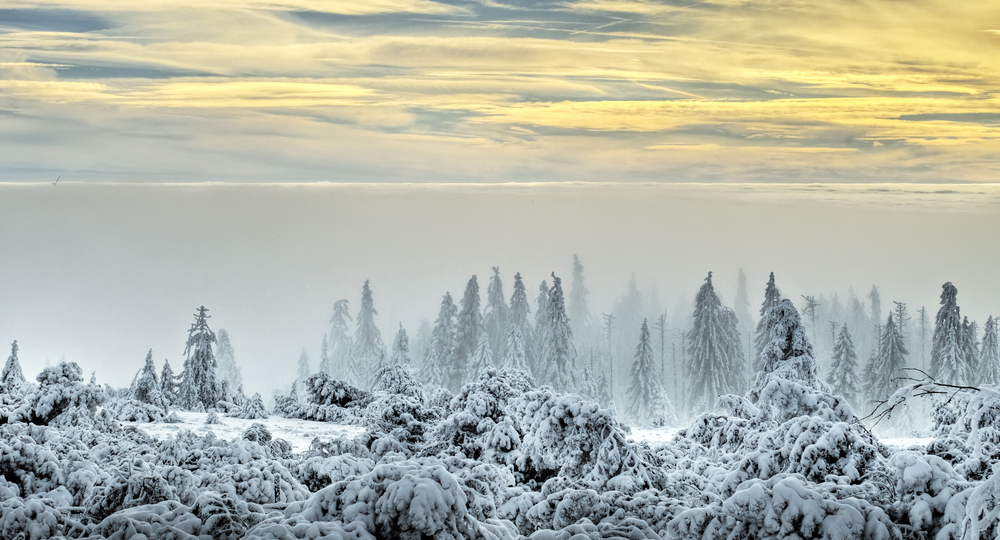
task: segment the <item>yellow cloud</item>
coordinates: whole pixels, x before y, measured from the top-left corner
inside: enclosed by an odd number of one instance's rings
[[[204,10],[214,11],[241,10],[313,11],[324,13],[347,15],[369,15],[383,13],[408,13],[439,14],[461,11],[454,7],[428,0],[228,0],[216,0],[207,3],[199,0],[147,0],[135,1],[113,0],[7,0],[5,7],[14,9],[53,8],[96,11],[123,12]]]

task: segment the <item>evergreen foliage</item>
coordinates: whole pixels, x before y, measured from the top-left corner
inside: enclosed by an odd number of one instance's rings
[[[899,381],[901,377],[905,376],[906,358],[909,353],[903,342],[903,337],[891,313],[881,334],[878,358],[873,374],[874,379],[871,385],[870,399],[877,401],[884,400],[890,396],[901,386]]]
[[[305,392],[305,382],[311,374],[310,371],[310,364],[308,354],[305,347],[303,347],[298,360],[296,372],[296,378],[293,386],[300,394]]]
[[[539,293],[536,299],[535,321],[532,348],[534,353],[533,358],[532,371],[537,380],[547,380],[548,367],[545,349],[551,339],[551,320],[552,316],[549,303],[550,289],[545,279],[539,284]]]
[[[827,380],[833,394],[844,396],[853,404],[858,406],[862,386],[858,374],[858,360],[850,333],[845,323],[839,332],[834,349],[830,371]]]
[[[981,384],[985,385],[1000,386],[1000,344],[998,341],[997,320],[991,315],[985,324],[980,353],[980,364]]]
[[[489,340],[484,332],[480,337],[479,343],[475,351],[471,360],[465,384],[471,383],[477,380],[480,376],[488,370],[496,367],[493,360],[493,356]]]
[[[356,321],[356,329],[353,341],[352,353],[349,364],[352,368],[348,378],[348,382],[367,388],[371,387],[378,369],[385,366],[387,357],[386,350],[381,334],[374,321],[374,317],[378,313],[374,307],[372,290],[367,279],[363,286],[361,304]]]
[[[216,357],[218,364],[218,371],[217,375],[218,379],[226,384],[232,392],[243,386],[241,370],[237,365],[235,361],[235,353],[228,332],[224,329],[220,329],[218,333],[218,343],[216,349]]]
[[[428,355],[423,364],[422,378],[426,384],[439,388],[450,387],[451,381],[450,362],[455,345],[456,334],[455,329],[457,314],[457,308],[453,302],[450,293],[444,293],[438,315],[433,327]]]
[[[775,273],[771,272],[765,290],[764,298],[759,312],[760,316],[756,329],[755,346],[755,355],[752,368],[754,374],[759,375],[764,368],[763,363],[763,352],[772,339],[772,331],[776,321],[775,316],[771,312],[774,307],[781,301],[781,294],[776,286],[774,274]]]
[[[531,372],[527,359],[525,343],[520,330],[517,326],[513,326],[509,331],[506,340],[501,364],[501,368],[515,369],[523,371],[530,374]]]
[[[568,306],[568,315],[573,325],[573,330],[578,339],[589,338],[592,332],[593,323],[588,303],[589,291],[585,284],[584,268],[578,256],[574,253],[573,260],[572,280]]]
[[[524,354],[526,363],[529,369],[524,370],[531,374],[535,363],[534,333],[529,318],[531,311],[525,287],[520,272],[514,275],[513,291],[510,300],[510,308],[508,312],[508,324],[511,329],[517,328],[520,333],[524,348]]]
[[[217,366],[212,347],[217,341],[215,333],[208,327],[208,309],[201,305],[195,315],[196,319],[189,330],[189,337],[183,354],[187,355],[181,375],[181,382],[178,391],[178,405],[188,410],[206,410],[214,408],[221,397],[219,394],[220,386],[217,382],[216,376]]]
[[[168,360],[165,359],[164,364],[159,381],[161,393],[168,403],[172,404],[176,402],[177,398],[178,385],[177,378],[174,374],[172,369]]]
[[[488,337],[491,350],[498,351],[502,350],[506,339],[508,329],[509,309],[504,293],[498,267],[492,267],[493,275],[490,279],[487,291],[487,304],[485,308],[483,319],[485,330]]]
[[[167,409],[169,403],[160,390],[160,382],[157,377],[155,365],[152,354],[152,350],[148,351],[144,365],[136,379],[135,384],[132,390],[132,398],[140,402]]]
[[[979,365],[979,356],[977,334],[977,324],[969,321],[967,317],[963,317],[960,336],[960,349],[963,361],[966,367],[966,372],[970,374],[967,383],[971,385],[978,384],[980,376]]]
[[[644,426],[649,424],[652,418],[652,409],[654,397],[658,386],[652,344],[647,322],[645,319],[641,325],[639,340],[635,352],[631,368],[631,383],[629,388],[626,415],[637,425]]]
[[[342,378],[347,377],[352,368],[351,353],[353,346],[352,340],[349,334],[350,324],[354,320],[349,313],[349,302],[346,298],[335,302],[333,314],[330,319],[331,329],[327,349],[327,362],[320,365],[319,371],[336,378]]]
[[[545,367],[543,380],[548,382],[557,392],[569,392],[577,390],[578,376],[576,372],[577,365],[577,354],[573,340],[572,331],[566,309],[564,296],[560,278],[553,273],[553,285],[549,292],[548,301],[546,307],[548,328],[544,335],[547,340],[543,342],[541,357]]]
[[[18,345],[16,339],[11,346],[11,353],[6,362],[0,379],[0,392],[10,393],[16,391],[27,383],[18,359]]]
[[[722,395],[737,392],[741,384],[743,370],[742,363],[742,350],[734,316],[727,315],[730,311],[724,308],[714,290],[711,271],[709,272],[695,299],[695,307],[693,315],[693,325],[687,340],[688,351],[686,370],[690,391],[688,395],[689,405],[693,410],[704,411],[713,406],[717,398]]]
[[[957,289],[950,281],[942,285],[941,305],[935,319],[935,325],[932,339],[931,360],[931,375],[940,382],[960,385],[971,382],[974,378],[963,355],[962,346],[962,321],[959,307],[957,303]]]
[[[790,300],[782,299],[769,311],[773,324],[771,328],[771,340],[764,348],[761,359],[763,367],[756,380],[754,389],[749,394],[751,401],[756,402],[761,396],[763,391],[774,379],[784,379],[808,389],[822,390],[824,386],[817,378],[817,369],[812,346],[802,326],[798,311]]]
[[[485,332],[480,306],[479,286],[477,276],[473,275],[467,284],[461,303],[457,319],[455,347],[452,352],[451,371],[451,381],[449,387],[452,391],[457,391],[465,381],[470,367],[470,363],[482,336]]]
[[[410,355],[409,339],[406,332],[400,322],[399,328],[394,338],[390,360],[389,361],[390,365],[394,365],[408,367],[412,367],[412,361]]]

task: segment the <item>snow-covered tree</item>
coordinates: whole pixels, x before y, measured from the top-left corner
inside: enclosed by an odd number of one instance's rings
[[[346,377],[352,366],[351,359],[351,352],[354,347],[349,333],[350,323],[354,321],[349,313],[349,300],[343,299],[334,303],[334,311],[330,320],[331,328],[327,348],[327,361],[319,366],[319,371],[327,374],[336,379]]]
[[[968,366],[962,353],[962,321],[959,307],[957,303],[957,289],[950,281],[942,285],[941,304],[935,320],[935,325],[932,339],[931,360],[931,375],[940,382],[951,384],[966,384],[974,379],[973,374],[968,371]]]
[[[168,402],[172,404],[176,402],[177,398],[178,386],[177,378],[174,373],[170,365],[169,360],[165,359],[163,369],[162,369],[159,381],[161,393]]]
[[[771,314],[771,311],[782,299],[780,291],[776,288],[774,273],[771,271],[765,290],[764,298],[759,312],[760,316],[756,329],[755,340],[755,344],[756,354],[753,360],[752,372],[758,376],[763,369],[763,358],[762,353],[772,339],[772,330],[776,321],[775,316]]]
[[[549,303],[550,291],[547,281],[543,280],[539,286],[539,292],[536,301],[534,332],[532,345],[534,360],[532,368],[536,378],[545,381],[549,369],[545,355],[545,349],[551,338],[551,320],[552,316]]]
[[[573,339],[572,331],[566,309],[561,280],[553,273],[553,285],[550,290],[546,310],[550,314],[547,321],[548,328],[544,335],[546,340],[542,345],[541,357],[546,368],[542,379],[550,384],[558,392],[569,392],[577,390],[578,376],[576,372],[577,354]]]
[[[514,325],[508,333],[502,358],[501,367],[505,368],[522,370],[530,374],[531,371],[527,361],[525,344],[520,329]]]
[[[578,256],[574,253],[572,280],[568,306],[568,315],[572,323],[574,333],[578,339],[589,340],[593,327],[588,301],[589,290],[585,286],[584,268]]]
[[[970,322],[967,317],[963,317],[960,336],[960,349],[967,373],[971,374],[967,380],[967,384],[977,384],[980,376],[979,367],[979,356],[977,335],[978,329],[975,322]]]
[[[251,398],[245,399],[241,405],[236,408],[237,409],[227,415],[231,417],[245,419],[266,419],[270,416],[263,403],[262,397],[259,393],[255,393]]]
[[[166,409],[169,403],[160,390],[160,383],[158,379],[151,349],[147,353],[143,367],[136,378],[134,386],[132,389],[132,398],[138,401],[160,407]]]
[[[833,352],[830,371],[827,380],[834,394],[844,396],[852,403],[856,405],[860,402],[861,383],[858,371],[858,361],[853,342],[846,324],[843,324],[839,332]]]
[[[738,275],[737,293],[735,297],[733,310],[738,320],[740,332],[745,342],[741,345],[744,350],[744,358],[754,358],[754,353],[753,342],[755,329],[753,319],[750,310],[750,303],[748,295],[747,279],[742,267]],[[753,373],[752,374],[753,365],[757,361],[751,361],[749,366],[747,366],[748,372],[746,376],[748,381],[752,381]]]
[[[690,387],[688,395],[689,405],[693,410],[700,411],[710,409],[720,395],[737,392],[741,385],[740,381],[744,369],[742,363],[742,348],[735,322],[735,316],[728,316],[715,292],[712,282],[712,272],[709,272],[696,297],[692,328],[688,335],[687,344],[688,350],[686,371]]]
[[[879,291],[877,286],[873,285],[872,288],[868,294],[868,298],[871,304],[871,320],[876,321],[881,321],[882,319],[881,303]]]
[[[423,363],[422,378],[426,384],[437,387],[450,387],[452,379],[450,369],[451,365],[452,352],[456,345],[455,341],[456,337],[455,328],[457,313],[457,309],[450,294],[446,292],[442,299],[440,309],[431,334],[431,343]]]
[[[909,353],[904,344],[902,335],[891,313],[881,333],[880,343],[877,363],[873,373],[874,379],[871,384],[870,398],[876,401],[885,399],[892,395],[901,385],[898,379],[905,376],[906,358]]]
[[[534,336],[529,317],[531,311],[525,287],[520,272],[514,275],[513,291],[510,300],[510,308],[508,312],[508,326],[512,329],[517,328],[520,332],[524,347],[524,353],[526,362],[529,367],[526,371],[532,374],[532,369],[535,364]]]
[[[374,307],[372,291],[367,279],[363,286],[360,309],[356,321],[357,325],[353,341],[353,346],[350,364],[353,368],[347,381],[366,388],[372,387],[377,370],[385,366],[388,355],[381,334],[374,321],[377,312]]]
[[[980,352],[980,364],[981,384],[986,385],[1000,386],[1000,342],[998,342],[997,322],[995,318],[990,316],[985,324],[983,337]]]
[[[293,385],[299,394],[303,394],[305,391],[305,382],[311,374],[309,357],[306,348],[303,347],[298,360],[296,372],[296,378]]]
[[[631,383],[628,390],[628,399],[626,409],[626,414],[632,421],[641,426],[648,425],[651,418],[653,400],[658,386],[651,338],[647,322],[645,319],[641,325],[639,340],[635,352],[631,368]]]
[[[396,365],[406,367],[412,367],[412,363],[409,350],[409,339],[406,332],[400,322],[399,328],[394,338],[390,359],[389,361],[390,365]]]
[[[26,382],[18,358],[18,345],[16,339],[11,346],[11,353],[7,360],[0,378],[0,391],[10,393],[22,387]]]
[[[480,306],[479,286],[477,276],[473,275],[467,284],[461,303],[457,319],[456,330],[456,346],[452,352],[451,373],[452,378],[450,388],[457,391],[466,379],[466,372],[470,369],[470,362],[479,344],[480,337],[485,333]]]
[[[762,369],[758,375],[754,388],[749,395],[751,401],[756,402],[769,383],[778,378],[789,380],[810,389],[822,389],[823,385],[817,378],[817,369],[812,346],[808,339],[797,310],[789,299],[782,299],[769,310],[773,324],[771,328],[771,340],[764,348],[762,355]]]
[[[487,291],[487,304],[485,308],[483,319],[485,331],[488,337],[491,349],[495,351],[501,351],[506,338],[508,328],[509,310],[503,291],[503,287],[498,267],[492,267],[493,275],[490,279]]]
[[[216,378],[217,365],[212,347],[217,341],[215,333],[208,327],[208,309],[201,305],[195,315],[196,319],[189,330],[189,337],[183,354],[187,355],[181,375],[181,381],[178,393],[178,406],[190,410],[207,410],[215,407],[220,398],[219,393],[220,388]]]
[[[217,376],[218,380],[225,383],[230,391],[234,393],[243,386],[241,370],[237,365],[235,361],[235,353],[228,332],[224,329],[220,329],[218,333],[218,343],[216,349],[216,358],[218,365],[218,369]]]
[[[480,337],[479,343],[471,359],[469,369],[466,375],[465,384],[471,383],[477,380],[481,374],[490,369],[494,369],[495,365],[493,360],[493,356],[489,340],[484,332]]]

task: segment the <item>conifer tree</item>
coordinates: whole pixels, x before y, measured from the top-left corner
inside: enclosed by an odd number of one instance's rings
[[[941,304],[935,320],[935,326],[932,339],[931,358],[931,375],[941,383],[962,385],[970,382],[973,378],[963,357],[961,346],[962,340],[962,322],[959,307],[957,303],[957,289],[950,281],[942,285]]]
[[[235,392],[238,388],[242,387],[242,378],[241,369],[236,365],[234,349],[231,343],[228,332],[224,329],[220,329],[218,333],[218,344],[216,348],[216,357],[218,364],[218,371],[217,376],[218,380],[225,383],[231,391]]]
[[[502,350],[506,338],[508,327],[509,309],[504,296],[502,283],[498,267],[492,267],[493,275],[490,280],[487,291],[487,303],[483,318],[484,327],[492,350],[498,351]]]
[[[492,352],[486,332],[480,335],[479,343],[471,359],[470,368],[467,372],[466,377],[465,384],[475,382],[481,374],[487,370],[495,367]]]
[[[409,368],[413,367],[409,350],[409,339],[406,332],[401,323],[393,341],[392,353],[389,361],[390,365],[397,365]]]
[[[633,359],[631,370],[631,384],[629,388],[626,414],[637,425],[648,425],[651,415],[651,407],[657,387],[654,358],[650,334],[646,319],[641,325],[639,341]]]
[[[522,370],[529,374],[531,373],[525,352],[526,347],[520,329],[514,325],[508,333],[505,345],[501,367]]]
[[[360,309],[356,321],[357,325],[353,342],[351,365],[354,367],[350,382],[368,389],[373,385],[375,375],[386,362],[386,348],[379,330],[375,324],[374,317],[377,313],[373,301],[373,295],[367,279],[363,286]]]
[[[189,337],[183,354],[187,355],[181,375],[181,382],[178,392],[179,406],[192,411],[208,410],[214,408],[220,398],[219,393],[219,387],[216,377],[217,365],[212,347],[217,341],[216,335],[208,326],[208,309],[201,305],[195,315],[196,319],[189,330]]]
[[[759,374],[763,369],[763,359],[762,354],[765,347],[772,341],[772,330],[775,323],[775,317],[771,314],[771,310],[781,301],[781,294],[775,284],[774,272],[771,272],[765,290],[764,298],[759,312],[760,316],[756,329],[755,346],[755,355],[752,364],[752,369],[754,374]]]
[[[305,347],[303,347],[298,360],[296,374],[296,378],[293,386],[294,386],[299,394],[304,394],[306,391],[306,382],[310,375],[310,367],[309,358]]]
[[[508,312],[508,324],[511,329],[518,328],[523,342],[524,354],[528,373],[532,373],[532,368],[535,362],[533,329],[529,320],[530,307],[525,287],[520,273],[515,273],[513,289],[510,301],[510,308]]]
[[[573,340],[572,331],[566,309],[561,280],[552,273],[553,285],[550,290],[546,310],[549,314],[548,320],[549,326],[545,334],[546,340],[543,344],[541,356],[547,368],[543,377],[557,392],[571,392],[578,389],[577,354]]]
[[[735,315],[730,319],[715,292],[712,282],[712,272],[709,272],[695,299],[695,307],[693,315],[693,325],[688,337],[687,372],[690,386],[689,403],[692,410],[701,411],[709,409],[720,395],[738,391],[738,385],[733,382],[742,372],[742,368],[732,356],[742,349],[737,338],[736,343],[731,342],[734,331],[738,338],[738,331],[735,327]]]
[[[970,374],[967,380],[967,384],[973,385],[978,384],[980,375],[979,368],[979,357],[977,337],[978,329],[975,322],[970,322],[967,317],[963,317],[960,338],[960,348],[963,361],[966,367],[966,372]]]
[[[724,354],[723,358],[725,362],[723,368],[729,392],[740,394],[745,393],[748,383],[743,375],[747,370],[747,363],[742,344],[743,342],[739,327],[739,320],[734,311],[728,308],[723,308],[722,320]]]
[[[327,333],[324,334],[320,350],[320,358],[317,373],[325,373],[330,374],[325,370],[332,369],[330,358],[330,347]]]
[[[874,379],[870,396],[871,400],[883,400],[887,398],[900,387],[899,378],[905,376],[906,357],[909,353],[904,344],[902,335],[891,313],[881,334],[878,359],[873,375]]]
[[[597,378],[597,395],[595,401],[602,406],[610,406],[613,400],[611,382],[607,370],[601,370],[600,374]]]
[[[871,320],[876,321],[881,321],[881,303],[879,291],[877,286],[873,285],[871,290],[868,294],[868,298],[871,303]]]
[[[568,316],[572,322],[574,334],[579,338],[589,338],[591,332],[592,324],[591,316],[587,300],[589,292],[585,285],[584,268],[577,255],[573,254],[573,266],[572,281],[568,307]]]
[[[770,311],[773,324],[771,328],[771,340],[764,348],[762,355],[762,369],[758,375],[754,388],[749,395],[750,399],[755,402],[759,399],[760,393],[774,377],[789,380],[810,388],[821,389],[822,385],[817,378],[817,368],[812,346],[806,335],[798,312],[790,300],[782,298]]]
[[[534,339],[532,344],[534,361],[532,368],[536,378],[545,381],[547,376],[548,367],[545,348],[550,340],[551,322],[552,317],[549,302],[550,289],[545,279],[539,284],[539,294],[536,299],[536,305],[534,331]]]
[[[344,379],[352,369],[352,354],[353,344],[349,334],[350,324],[354,320],[349,313],[349,300],[343,299],[335,302],[333,314],[330,319],[331,329],[329,334],[327,362],[320,365],[320,371],[335,379]]]
[[[754,349],[753,345],[754,333],[754,326],[750,309],[750,303],[748,295],[747,278],[742,268],[740,268],[738,276],[737,292],[735,297],[733,310],[738,320],[741,335],[744,336],[746,343],[741,345],[744,351],[744,358],[754,359]],[[747,372],[747,380],[752,380],[753,373]],[[748,369],[752,370],[754,362],[750,362]]]
[[[450,294],[446,292],[442,299],[440,309],[431,334],[431,343],[423,366],[422,377],[425,383],[437,387],[451,387],[450,361],[456,344],[455,324],[457,315],[457,309]]]
[[[984,333],[980,353],[980,362],[981,384],[995,386],[1000,386],[1000,344],[998,341],[997,320],[990,315],[984,327]]]
[[[831,366],[827,381],[831,388],[832,393],[846,397],[853,405],[858,405],[861,391],[861,385],[858,374],[858,360],[847,325],[843,324],[835,344]]]
[[[18,347],[16,339],[11,346],[11,353],[0,376],[0,391],[7,393],[13,392],[21,388],[26,382],[23,372],[18,359]]]
[[[161,393],[168,403],[176,403],[178,386],[177,381],[168,360],[165,359],[159,382]]]
[[[458,315],[456,329],[456,346],[453,352],[451,367],[451,373],[452,381],[450,386],[457,392],[465,380],[473,356],[479,343],[480,337],[485,333],[480,307],[479,287],[477,278],[474,274],[467,284],[461,303]]]
[[[160,383],[157,377],[151,349],[147,353],[144,365],[136,379],[132,392],[133,399],[145,403],[151,404],[166,409],[168,404],[160,389]]]

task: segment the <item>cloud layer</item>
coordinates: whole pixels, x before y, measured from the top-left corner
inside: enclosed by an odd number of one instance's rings
[[[36,180],[59,174],[80,180],[183,181],[216,180],[281,181],[559,181],[563,180],[976,182],[1000,180],[1000,29],[1000,7],[996,3],[874,0],[864,3],[776,0],[679,2],[647,0],[493,1],[378,0],[325,2],[317,0],[158,0],[125,4],[116,0],[15,0],[0,7],[0,180]]]

